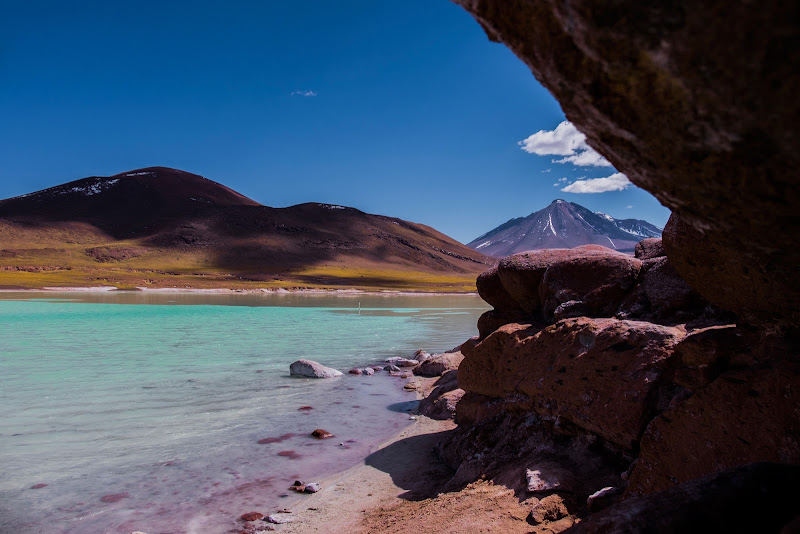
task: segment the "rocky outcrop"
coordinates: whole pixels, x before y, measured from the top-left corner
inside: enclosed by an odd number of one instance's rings
[[[290,365],[290,375],[297,377],[324,378],[330,378],[340,376],[344,373],[337,370],[325,366],[317,362],[309,360],[302,359],[294,362]]]
[[[433,419],[442,420],[453,419],[455,416],[456,406],[464,394],[464,390],[459,388],[457,377],[458,369],[446,371],[439,380],[437,380],[431,393],[425,398],[421,400],[417,411],[421,414]]]
[[[465,345],[460,379],[466,392],[457,409],[457,421],[472,422],[452,438],[449,449],[466,455],[443,452],[462,473],[502,473],[502,468],[466,439],[478,440],[487,452],[510,461],[513,449],[523,456],[537,448],[515,429],[528,423],[529,435],[553,445],[551,460],[575,466],[576,442],[594,439],[582,460],[585,465],[600,461],[601,451],[636,462],[623,472],[628,483],[624,500],[601,514],[612,522],[585,521],[576,528],[584,532],[742,530],[745,523],[754,531],[776,532],[790,521],[797,530],[796,488],[792,512],[762,522],[738,522],[746,506],[770,506],[757,492],[774,483],[775,470],[756,469],[745,476],[720,477],[678,490],[676,485],[752,461],[771,461],[794,473],[799,462],[800,392],[800,282],[795,273],[800,262],[797,179],[800,99],[800,48],[794,45],[800,38],[800,5],[788,3],[643,3],[630,0],[601,4],[580,0],[542,1],[455,0],[476,17],[491,39],[506,43],[558,99],[568,119],[586,134],[587,142],[634,182],[652,193],[674,212],[663,233],[663,254],[654,240],[639,244],[633,266],[607,256],[604,264],[587,251],[579,261],[558,250],[547,255],[519,255],[503,260],[485,285],[495,309],[483,318],[479,338]],[[612,410],[592,423],[579,417],[587,407],[550,390],[552,412],[545,412],[519,384],[551,384],[551,369],[536,366],[564,357],[555,346],[539,341],[547,330],[578,316],[598,319],[637,320],[686,331],[687,336],[664,344],[666,363],[656,368],[652,393],[644,396],[643,431],[626,449],[611,450],[632,434]],[[612,390],[592,385],[620,372],[619,391],[628,392],[630,366],[619,366],[598,379],[588,373],[581,395],[601,394],[589,405],[621,407]],[[591,264],[614,271],[591,282]],[[509,378],[519,366],[545,374]],[[644,368],[651,364],[646,352],[637,346]],[[705,521],[706,507],[717,520]],[[499,297],[500,288],[515,302]]]
[[[463,345],[467,355],[459,370],[459,386],[467,391],[488,397],[510,399],[507,409],[532,412],[545,419],[569,423],[583,429],[624,450],[632,451],[653,414],[663,410],[675,387],[669,378],[676,363],[673,347],[686,335],[682,329],[643,322],[581,317],[562,320],[540,331],[527,325],[511,324],[502,327],[476,345]],[[467,413],[459,413],[459,423],[470,423]]]
[[[586,134],[587,142],[637,185],[649,191],[676,214],[664,233],[664,245],[676,270],[708,300],[751,321],[767,322],[787,329],[800,325],[800,282],[794,274],[800,262],[800,250],[792,245],[800,240],[797,212],[800,196],[797,180],[800,101],[800,48],[794,45],[800,37],[800,7],[794,3],[767,3],[692,2],[648,3],[626,0],[603,5],[581,0],[543,1],[455,0],[475,17],[492,40],[505,43],[559,101],[568,119]]]
[[[498,308],[481,316],[478,335],[460,346],[464,359],[458,370],[458,385],[464,392],[455,409],[458,428],[439,451],[456,472],[451,484],[454,488],[484,475],[525,493],[531,473],[544,473],[539,480],[570,480],[570,512],[587,513],[591,497],[603,489],[614,498],[593,506],[594,511],[616,500],[655,494],[684,482],[752,462],[800,463],[800,365],[787,351],[791,340],[763,345],[763,337],[728,321],[736,318],[711,306],[682,280],[664,255],[659,240],[648,240],[637,249],[640,258],[625,257],[601,247],[522,253],[502,260],[497,269],[483,274],[482,291]],[[564,492],[565,484],[539,483],[535,492]],[[561,318],[565,308],[582,313],[578,316]]]
[[[798,532],[800,528],[800,467],[763,463],[744,466],[681,485],[648,498],[632,498],[587,519],[569,531],[575,534],[603,534],[611,532],[623,532],[633,534],[692,532],[767,532],[787,534]]]
[[[665,256],[659,239],[647,239],[639,248],[640,259],[597,245],[588,245],[570,249],[537,250],[516,254],[503,259],[496,268],[483,273],[478,280],[479,295],[495,308],[484,314],[477,323],[481,340],[505,323],[528,323],[543,326],[564,318],[582,316],[648,320],[667,324],[685,322],[708,312],[716,319],[722,314],[718,309],[708,309],[708,303],[679,276]]]

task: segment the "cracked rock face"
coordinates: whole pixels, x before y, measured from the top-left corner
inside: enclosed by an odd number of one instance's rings
[[[794,245],[800,237],[800,190],[797,186],[800,163],[800,98],[800,24],[800,4],[794,2],[742,3],[673,1],[653,3],[623,0],[611,3],[575,0],[455,0],[477,19],[491,39],[505,44],[530,67],[535,77],[558,98],[568,119],[587,135],[587,141],[635,183],[653,193],[684,225],[712,246],[694,248],[690,263],[672,254],[682,243],[671,243],[665,233],[665,247],[677,272],[711,302],[753,322],[770,323],[784,329],[800,326],[800,283],[794,274],[800,262],[800,253]],[[734,280],[748,293],[743,299],[728,290]],[[719,277],[720,266],[732,263],[724,277]]]

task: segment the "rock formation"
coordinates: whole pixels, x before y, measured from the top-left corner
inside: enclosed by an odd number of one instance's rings
[[[495,307],[479,320],[479,335],[460,346],[464,358],[458,369],[458,388],[465,390],[455,409],[458,429],[438,450],[456,472],[450,486],[454,489],[484,474],[526,495],[525,475],[534,472],[563,481],[550,492],[562,492],[571,513],[585,513],[588,496],[604,488],[616,498],[647,496],[714,473],[753,462],[800,463],[800,365],[790,359],[766,360],[760,339],[742,331],[733,315],[710,304],[677,275],[658,239],[641,242],[634,258],[600,246],[526,252],[510,256],[478,278],[479,295]]]
[[[458,382],[466,391],[456,410],[462,426],[440,452],[457,470],[453,485],[482,474],[519,487],[530,464],[553,463],[576,474],[570,507],[580,507],[587,494],[605,486],[626,490],[620,503],[580,524],[579,532],[690,530],[703,524],[696,512],[677,513],[683,495],[688,509],[712,511],[723,523],[738,515],[749,494],[760,502],[780,502],[782,508],[757,530],[768,532],[797,529],[796,489],[786,504],[782,492],[798,486],[800,455],[800,280],[794,275],[800,263],[797,170],[800,157],[798,126],[800,83],[800,5],[790,3],[632,2],[455,0],[477,19],[491,39],[508,45],[560,102],[568,119],[586,134],[588,143],[630,178],[674,211],[660,242],[648,239],[636,247],[636,261],[626,262],[598,249],[511,256],[478,279],[479,294],[495,308],[479,320],[479,337],[464,345]],[[788,479],[773,485],[775,468],[749,470],[740,465],[767,461],[783,464]]]
[[[790,328],[800,325],[800,281],[795,277],[800,251],[792,245],[800,236],[800,189],[797,184],[800,95],[800,24],[800,5],[791,2],[747,3],[674,1],[666,4],[623,0],[610,4],[580,0],[554,1],[455,0],[476,18],[491,39],[506,44],[532,71],[536,78],[558,99],[568,119],[586,134],[588,143],[635,183],[652,193],[675,213],[663,236],[672,263],[681,275],[710,301],[745,318]]]

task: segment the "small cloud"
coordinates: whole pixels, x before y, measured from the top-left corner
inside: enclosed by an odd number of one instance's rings
[[[552,184],[554,185],[552,186],[557,187],[561,185],[561,183],[557,182],[556,182]]]
[[[561,189],[562,192],[577,193],[599,193],[624,190],[632,184],[623,173],[615,173],[607,177],[584,180],[579,180]]]
[[[564,177],[561,178],[557,181],[560,182],[564,183],[568,181],[568,178]]]
[[[632,209],[633,207],[632,205],[628,205],[627,204],[626,209]]]
[[[291,96],[295,96],[314,97],[318,95],[317,91],[311,90],[298,90],[293,92],[292,91]]]
[[[549,168],[540,172],[545,173],[550,173],[551,171],[551,169]]]
[[[554,155],[567,156],[558,160],[553,160],[554,163],[571,163],[577,166],[604,166],[611,167],[610,163],[586,143],[586,138],[570,121],[563,121],[553,131],[541,130],[518,143],[524,151],[541,156],[546,155]]]

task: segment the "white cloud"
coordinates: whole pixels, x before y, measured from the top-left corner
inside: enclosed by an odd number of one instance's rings
[[[551,171],[551,169],[549,168],[540,172],[545,173],[550,173]]]
[[[553,160],[554,163],[571,163],[578,166],[612,166],[606,159],[595,151],[587,144],[585,135],[576,129],[570,121],[563,121],[553,131],[541,130],[518,143],[523,151],[538,155],[553,155],[568,156],[559,160]]]
[[[567,182],[569,178],[563,177],[559,179],[558,182]]]
[[[588,149],[573,155],[558,160],[554,160],[553,163],[571,163],[577,166],[585,166],[612,167],[611,163],[601,155],[589,147]]]
[[[315,91],[311,90],[299,90],[291,92],[291,95],[294,96],[315,97],[319,94]]]
[[[575,193],[600,193],[612,191],[619,191],[625,189],[632,184],[625,175],[621,173],[615,173],[607,177],[576,181],[560,190],[564,192]]]
[[[626,209],[632,209],[633,207],[632,205],[628,205],[627,204]]]

